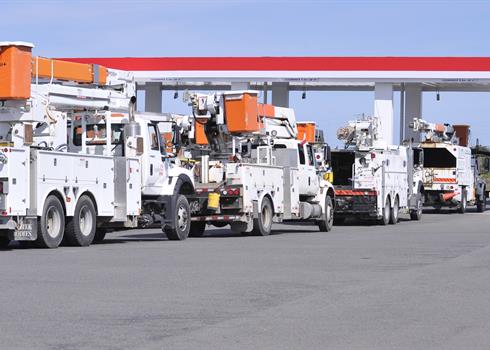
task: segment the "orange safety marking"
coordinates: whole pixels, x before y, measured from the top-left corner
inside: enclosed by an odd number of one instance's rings
[[[454,178],[433,178],[433,182],[437,182],[450,183],[456,183],[456,179]]]
[[[370,191],[356,190],[335,190],[335,194],[341,196],[366,196],[364,195],[372,196],[376,196],[378,192],[374,191]]]

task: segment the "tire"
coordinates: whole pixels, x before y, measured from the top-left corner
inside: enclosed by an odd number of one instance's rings
[[[10,243],[10,239],[8,237],[4,236],[0,236],[0,249],[6,249],[8,247]]]
[[[195,222],[191,222],[189,237],[202,237],[205,231],[206,227],[206,222],[204,221],[193,221]]]
[[[411,220],[417,221],[421,220],[423,209],[422,196],[418,194],[416,208],[411,210],[410,211],[410,216]]]
[[[76,205],[73,217],[68,218],[65,230],[64,240],[68,245],[75,246],[88,246],[93,242],[96,232],[96,212],[95,207],[89,196],[82,195],[79,199]]]
[[[98,228],[95,233],[93,241],[93,243],[99,243],[103,241],[104,240],[107,233],[108,232],[107,229],[103,228]]]
[[[390,216],[389,223],[392,224],[397,224],[399,220],[399,199],[396,195],[393,207],[390,212]]]
[[[477,201],[477,211],[481,213],[481,212],[485,212],[486,208],[486,189],[484,189],[483,194],[483,199]]]
[[[457,209],[458,213],[463,214],[466,212],[467,204],[466,192],[464,188],[462,188],[462,192],[461,201]]]
[[[59,246],[63,239],[65,228],[65,214],[60,201],[55,195],[49,195],[44,204],[42,215],[40,219],[38,219],[38,236],[35,241],[35,245],[40,248],[56,248]]]
[[[327,232],[331,231],[333,224],[334,216],[333,205],[331,197],[328,194],[325,199],[325,218],[321,221],[319,223],[319,228],[321,232]]]
[[[183,195],[179,195],[176,200],[174,209],[175,211],[173,214],[174,228],[165,228],[164,230],[169,240],[185,240],[189,235],[191,224],[191,218],[190,207],[186,197]]]
[[[264,197],[261,204],[261,208],[258,214],[258,218],[253,220],[253,229],[252,234],[259,236],[267,236],[271,233],[273,214],[273,209],[271,201],[268,197]]]
[[[390,221],[391,215],[391,203],[389,197],[387,197],[384,208],[383,209],[383,213],[382,217],[379,221],[380,224],[383,225],[388,225]]]

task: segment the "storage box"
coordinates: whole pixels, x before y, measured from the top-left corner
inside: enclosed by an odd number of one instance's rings
[[[306,141],[311,143],[315,142],[315,131],[316,123],[314,122],[297,122],[297,128],[298,130],[297,139],[301,141],[305,140]]]
[[[230,133],[235,133],[254,132],[259,131],[258,102],[257,94],[253,92],[243,92],[239,93],[226,93],[224,96],[224,104],[226,124]]]
[[[5,42],[0,44],[0,100],[18,100],[30,98],[31,76],[32,45],[27,43],[17,42]]]

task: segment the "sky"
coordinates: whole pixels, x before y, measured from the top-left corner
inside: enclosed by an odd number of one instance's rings
[[[21,40],[35,43],[34,54],[47,57],[210,56],[490,56],[490,1],[444,1],[432,0],[392,1],[248,0],[112,1],[12,1],[0,0],[1,18],[0,25],[1,41]],[[306,99],[301,99],[301,92],[292,92],[290,98],[290,107],[294,108],[298,119],[317,121],[331,144],[338,145],[334,132],[346,122],[361,114],[372,115],[374,92],[308,92]],[[471,125],[473,142],[478,138],[482,144],[490,144],[490,93],[442,93],[438,102],[434,93],[423,93],[423,118],[432,121],[454,123],[467,123]],[[173,100],[173,92],[165,92],[163,102],[164,112],[189,113],[188,107],[179,99]],[[398,134],[399,95],[395,92],[395,139]]]

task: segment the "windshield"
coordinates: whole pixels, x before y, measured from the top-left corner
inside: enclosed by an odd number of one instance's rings
[[[452,168],[456,167],[456,157],[450,152],[445,148],[424,148],[424,167],[431,168]]]

